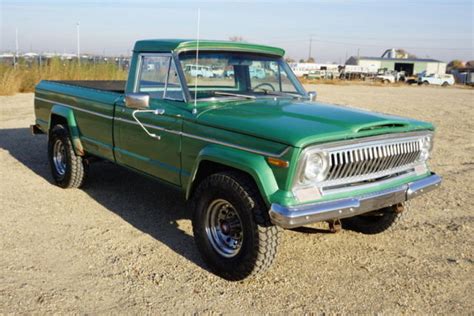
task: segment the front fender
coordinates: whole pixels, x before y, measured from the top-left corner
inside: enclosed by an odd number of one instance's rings
[[[240,170],[250,175],[254,180],[262,196],[266,203],[270,204],[269,197],[278,190],[278,185],[271,169],[263,156],[236,149],[217,145],[208,145],[199,152],[192,170],[190,179],[187,185],[186,192],[187,200],[190,196],[195,178],[201,164],[201,162],[206,161],[214,162]]]
[[[79,129],[72,109],[61,105],[55,104],[51,109],[50,117],[48,125],[49,132],[55,126],[51,126],[53,121],[53,116],[58,116],[64,118],[66,121],[68,126],[69,132],[74,149],[75,153],[78,155],[84,155],[84,151],[80,137]]]

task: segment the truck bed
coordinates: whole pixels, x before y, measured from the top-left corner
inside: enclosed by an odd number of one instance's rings
[[[35,106],[36,125],[39,130],[47,133],[51,124],[56,124],[50,122],[51,118],[56,114],[66,117],[72,117],[77,125],[81,127],[80,131],[71,137],[77,137],[82,143],[84,151],[114,161],[113,153],[111,149],[113,145],[113,122],[115,103],[124,93],[125,87],[125,81],[71,81],[67,80],[57,81],[52,81],[44,80],[37,85],[35,91]]]
[[[125,90],[126,81],[118,80],[79,80],[75,81],[69,80],[62,80],[60,81],[49,81],[51,82],[86,88],[88,88],[112,92],[123,94]]]

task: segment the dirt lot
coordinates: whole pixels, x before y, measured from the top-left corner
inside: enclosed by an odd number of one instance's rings
[[[52,185],[46,157],[46,136],[30,137],[28,126],[33,120],[33,94],[0,97],[0,200],[0,313],[70,313],[134,313],[211,312],[226,313],[255,312],[377,313],[470,314],[474,313],[474,193],[474,90],[453,88],[340,86],[322,85],[317,87],[319,100],[352,105],[378,111],[413,117],[434,122],[438,126],[432,168],[445,178],[442,188],[413,202],[406,221],[400,229],[382,235],[368,236],[348,231],[330,235],[314,226],[298,231],[287,231],[284,235],[277,262],[270,271],[257,279],[231,283],[218,278],[206,270],[193,243],[189,214],[179,194],[148,179],[107,163],[93,164],[87,186],[81,190],[64,190]]]

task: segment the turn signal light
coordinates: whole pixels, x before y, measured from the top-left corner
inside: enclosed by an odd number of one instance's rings
[[[284,160],[272,157],[267,157],[267,160],[269,164],[279,167],[283,168],[287,168],[289,166],[289,162]]]

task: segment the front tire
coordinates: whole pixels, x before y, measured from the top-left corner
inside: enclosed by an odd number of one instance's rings
[[[78,188],[82,186],[87,176],[88,167],[82,157],[77,155],[74,151],[67,127],[63,125],[59,124],[52,128],[48,142],[48,156],[52,174],[54,180],[57,185],[63,188]]]
[[[268,215],[268,211],[253,182],[250,178],[242,174],[234,172],[224,172],[211,175],[200,183],[193,196],[193,229],[195,241],[203,259],[211,270],[216,274],[228,280],[240,280],[264,271],[269,268],[275,259],[280,235],[280,229],[272,224]]]
[[[347,229],[366,234],[378,234],[386,231],[391,230],[395,227],[400,223],[402,218],[406,211],[406,207],[402,204],[398,204],[378,210],[365,214],[349,218],[341,219],[343,229]]]

